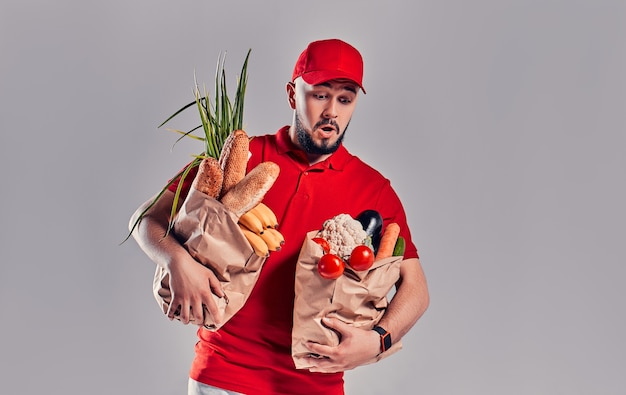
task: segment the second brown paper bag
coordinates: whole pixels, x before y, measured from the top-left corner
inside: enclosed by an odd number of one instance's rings
[[[369,270],[360,272],[353,271],[347,264],[344,274],[335,280],[323,279],[317,271],[317,264],[324,253],[322,248],[312,240],[319,231],[312,231],[307,234],[297,262],[295,284],[294,320],[292,334],[292,357],[297,369],[310,368],[307,358],[310,353],[303,344],[309,341],[325,345],[334,346],[338,345],[340,340],[336,332],[324,326],[320,320],[324,317],[335,317],[353,326],[369,330],[380,320],[388,305],[387,295],[399,278],[400,265],[404,257],[396,256],[376,261]],[[372,363],[390,355],[401,349],[401,342],[397,342],[389,349],[367,363]]]

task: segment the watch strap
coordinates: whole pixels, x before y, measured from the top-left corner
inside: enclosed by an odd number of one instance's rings
[[[384,352],[390,348],[391,348],[392,344],[391,334],[385,329],[380,326],[376,325],[371,329],[377,332],[380,336],[381,353]]]

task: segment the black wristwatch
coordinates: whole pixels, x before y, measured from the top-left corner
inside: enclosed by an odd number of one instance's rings
[[[381,352],[382,353],[391,348],[392,344],[391,334],[385,329],[377,325],[372,328],[372,330],[376,331],[380,336]]]

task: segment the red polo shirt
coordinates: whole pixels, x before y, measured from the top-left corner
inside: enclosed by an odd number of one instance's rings
[[[401,234],[407,241],[405,258],[417,258],[417,251],[412,241],[403,208],[388,179],[353,155],[342,146],[325,161],[310,166],[305,154],[290,141],[287,126],[275,134],[255,137],[250,142],[251,155],[248,170],[263,161],[273,161],[280,166],[280,175],[265,197],[264,203],[275,212],[279,221],[279,229],[287,241],[281,251],[272,253],[264,265],[257,283],[244,307],[219,330],[214,332],[202,328],[198,330],[199,341],[196,345],[196,356],[192,364],[190,377],[203,383],[251,395],[343,394],[343,373],[323,374],[295,369],[291,356],[291,336],[294,289],[295,265],[300,248],[308,231],[320,229],[324,221],[343,212],[355,217],[365,209],[373,209],[381,213],[385,223],[397,222],[402,229]],[[191,174],[188,180],[192,180],[195,174]]]

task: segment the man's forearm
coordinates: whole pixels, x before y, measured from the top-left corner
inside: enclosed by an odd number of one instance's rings
[[[176,261],[174,258],[178,253],[183,254],[188,254],[183,246],[176,240],[172,234],[168,234],[169,218],[168,212],[171,205],[171,199],[167,192],[144,215],[141,220],[134,228],[132,235],[140,247],[152,261],[167,270],[171,262]],[[132,228],[139,216],[150,201],[148,201],[138,209],[132,217],[129,224],[129,228]]]
[[[424,313],[428,307],[429,303],[429,294],[426,280],[418,258],[404,260],[400,270],[401,278],[395,294],[389,304],[388,308],[378,325],[384,328],[391,333],[392,339],[395,342],[401,339],[413,326]]]

